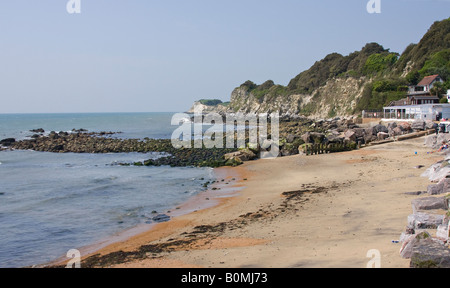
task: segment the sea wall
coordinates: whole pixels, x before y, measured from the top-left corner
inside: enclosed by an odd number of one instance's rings
[[[400,238],[401,247],[400,252],[401,257],[412,260],[410,266],[413,268],[450,268],[449,230],[450,208],[450,151],[438,152],[442,156],[443,160],[438,161],[425,171],[421,176],[429,179],[430,184],[424,192],[412,192],[411,194],[419,196],[411,202],[412,208],[412,213],[407,218],[407,224],[406,229],[402,234]],[[450,135],[442,133],[438,135],[432,135],[425,138],[424,144],[433,151],[439,148],[440,144],[445,140],[450,139]]]

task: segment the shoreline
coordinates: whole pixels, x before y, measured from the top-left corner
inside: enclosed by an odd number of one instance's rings
[[[229,198],[236,197],[243,188],[243,181],[238,179],[239,175],[232,167],[220,167],[218,168],[211,168],[213,174],[212,178],[215,183],[210,184],[207,189],[200,192],[179,205],[175,206],[163,214],[170,216],[170,221],[150,224],[141,224],[109,236],[92,244],[85,246],[76,248],[81,254],[83,259],[101,252],[109,247],[130,241],[134,238],[154,230],[158,230],[160,226],[164,226],[182,216],[218,206]],[[32,265],[36,268],[59,267],[65,266],[70,259],[63,255],[58,258],[48,263]]]
[[[440,156],[426,154],[428,148],[423,145],[424,137],[400,142],[389,143],[343,153],[307,156],[293,156],[247,162],[240,167],[219,169],[229,169],[238,175],[236,185],[246,185],[235,197],[221,199],[215,206],[178,216],[168,222],[158,224],[150,230],[122,242],[110,245],[90,255],[83,257],[82,262],[88,263],[90,267],[111,267],[115,268],[130,267],[162,268],[237,267],[309,267],[349,267],[364,268],[368,262],[367,252],[376,249],[380,251],[383,268],[407,268],[410,261],[401,258],[399,254],[400,246],[391,242],[398,239],[406,226],[406,217],[410,213],[412,197],[404,193],[426,189],[430,181],[420,176],[423,170],[417,169],[418,165],[431,166]]]

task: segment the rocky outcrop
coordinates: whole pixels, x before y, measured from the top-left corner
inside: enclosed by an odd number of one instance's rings
[[[8,139],[4,139],[0,141],[0,146],[3,146],[8,147],[14,144],[17,141],[13,138],[6,138]]]

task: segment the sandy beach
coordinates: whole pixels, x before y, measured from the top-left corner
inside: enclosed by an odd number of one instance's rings
[[[200,194],[181,209],[192,209],[191,213],[179,216],[168,222],[159,224],[150,230],[121,242],[112,244],[82,258],[82,266],[94,267],[139,268],[171,267],[178,268],[258,268],[340,268],[365,268],[370,259],[367,254],[373,248],[381,252],[381,268],[409,268],[409,260],[401,258],[399,254],[400,245],[391,242],[399,239],[407,224],[407,217],[411,212],[411,201],[417,197],[404,193],[426,190],[429,180],[419,175],[442,157],[436,154],[426,154],[429,150],[424,144],[424,138],[403,141],[368,147],[350,152],[309,156],[294,156],[248,162],[236,168],[216,168],[219,181],[215,189]],[[240,188],[233,197],[227,197],[227,187]],[[196,206],[204,208],[205,201],[215,204],[206,209],[196,210]]]

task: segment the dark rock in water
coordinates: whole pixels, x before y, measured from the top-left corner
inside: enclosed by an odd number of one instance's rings
[[[160,214],[156,216],[151,219],[153,221],[159,223],[167,222],[171,220],[171,217],[165,214]]]
[[[44,129],[40,128],[39,129],[35,129],[29,130],[30,132],[37,133],[43,133],[46,131]]]
[[[7,193],[4,192],[0,192],[0,196],[3,196]]]
[[[0,141],[0,146],[10,146],[17,141],[13,138],[6,138],[8,139],[4,139]]]
[[[72,129],[72,132],[79,133],[84,132],[88,132],[88,130],[82,128],[80,129],[74,129],[76,128]]]

